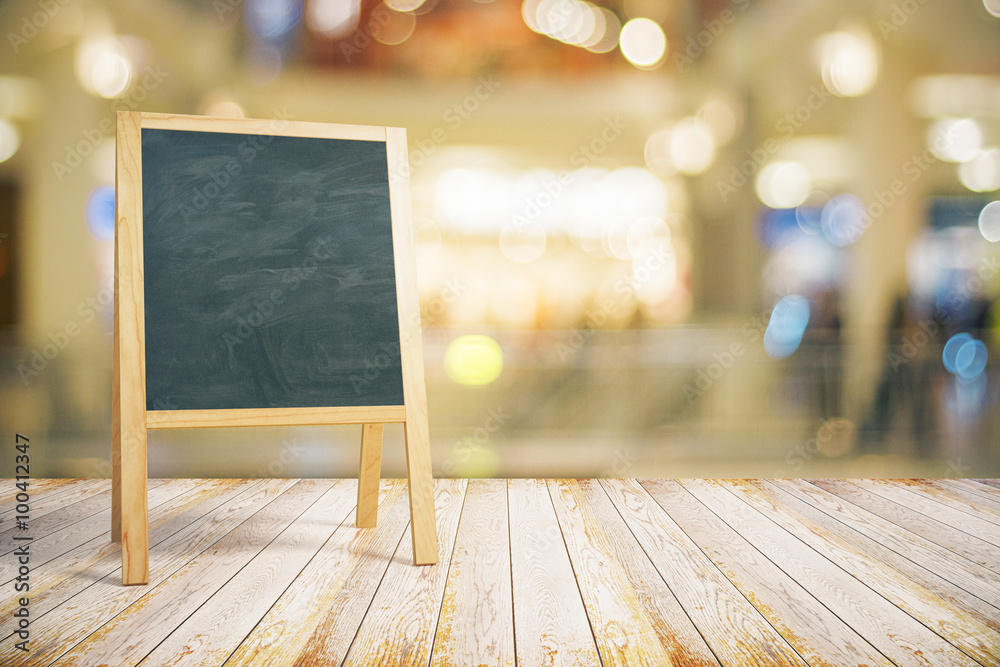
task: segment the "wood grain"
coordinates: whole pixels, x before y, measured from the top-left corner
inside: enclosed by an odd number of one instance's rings
[[[721,483],[707,480],[683,480],[683,484],[691,493],[716,514],[724,515],[728,523],[749,542],[783,570],[887,657],[898,664],[915,665],[933,665],[944,667],[975,666],[976,662],[887,600],[874,590],[827,559],[833,548],[829,544],[821,555],[725,488]],[[881,589],[883,581],[875,585]]]
[[[580,667],[600,664],[600,658],[545,480],[508,480],[508,493],[515,642],[517,665],[567,666]]]
[[[142,661],[141,665],[212,666],[223,664],[330,537],[349,516],[354,507],[355,488],[353,482],[338,482],[261,551],[230,580],[182,623]],[[188,567],[204,570],[195,560]],[[166,586],[175,581],[176,575],[162,585]]]
[[[349,139],[371,141],[385,141],[385,127],[297,121],[279,118],[271,119],[229,118],[157,113],[142,113],[142,127],[154,129],[168,129],[249,134],[293,136],[338,139]]]
[[[380,507],[381,523],[376,529],[361,529],[344,522],[303,570],[294,584],[287,589],[225,663],[226,667],[267,665],[271,667],[287,667],[293,665],[338,665],[342,662],[393,555],[401,542],[408,518],[408,506],[404,495],[405,485],[397,480],[386,480],[381,484]]]
[[[979,507],[984,507],[995,513],[1000,513],[1000,494],[990,494],[983,485],[964,479],[938,479],[928,480],[920,480],[958,495]]]
[[[402,378],[406,415],[404,434],[412,529],[411,534],[414,563],[420,565],[437,563],[439,559],[435,514],[429,431],[418,296],[406,136],[403,128],[385,128],[391,212]]]
[[[115,229],[117,351],[116,376],[114,383],[118,396],[116,418],[117,436],[114,440],[113,463],[113,491],[118,501],[113,503],[112,531],[115,538],[120,535],[122,551],[122,583],[128,585],[149,583],[146,426],[145,341],[143,274],[143,230],[141,124],[142,113],[117,111]]]
[[[397,423],[405,420],[405,409],[401,406],[376,406],[370,407],[279,408],[265,409],[172,410],[153,410],[146,413],[147,425],[149,429],[245,427],[254,426],[310,425],[385,423]]]
[[[639,603],[645,611],[671,664],[682,665],[689,667],[718,667],[718,662],[703,638],[647,556],[609,498],[607,493],[598,480],[578,480],[579,487],[610,545],[629,582],[638,597]]]
[[[886,480],[855,479],[852,483],[875,494],[945,523],[995,546],[1000,546],[1000,527],[994,522],[976,515],[964,507],[956,508],[949,504],[946,498],[936,497],[929,493],[918,493],[904,485]],[[1000,558],[995,561],[1000,564]]]
[[[28,487],[32,532],[37,535],[38,531],[39,520],[49,513],[100,493],[109,492],[111,487],[108,479],[76,479],[67,481],[65,485],[36,488],[35,480],[30,480]],[[15,489],[9,495],[9,509],[0,509],[0,526],[14,520],[17,513],[15,499],[15,495],[19,490]],[[4,480],[13,486],[14,480]],[[8,501],[0,502],[0,507],[4,506]]]
[[[723,665],[806,665],[788,643],[760,614],[704,554],[637,481],[631,480],[603,480],[604,485],[612,500],[646,554],[689,615],[707,643]]]
[[[83,481],[78,479],[68,479],[39,478],[28,480],[29,486],[28,491],[34,499],[40,499],[73,489],[77,482]],[[0,479],[0,516],[6,516],[15,511],[14,507],[17,493],[22,491],[16,487],[16,479],[12,478]]]
[[[365,424],[362,428],[362,434],[360,450],[360,460],[357,493],[356,526],[370,528],[377,526],[377,514],[379,499],[379,484],[381,469],[382,448],[383,440],[383,424]]]
[[[652,623],[615,554],[615,550],[588,504],[577,481],[548,481],[550,495],[590,622],[603,666],[642,666],[655,667],[676,664],[663,649]]]
[[[123,588],[119,582],[121,571],[117,570],[97,581],[93,581],[85,588],[55,609],[35,619],[32,624],[31,639],[32,650],[26,655],[19,651],[8,640],[0,645],[0,665],[49,665],[61,655],[123,612],[154,589],[156,585],[259,511],[296,483],[291,480],[264,480],[259,486],[165,539],[154,554],[152,576],[149,587],[128,586]]]
[[[809,481],[815,485],[906,529],[929,540],[1000,575],[1000,553],[993,545],[938,520],[915,511],[845,480],[823,479]]]
[[[800,584],[777,566],[728,524],[674,480],[643,481],[643,486],[657,502],[768,621],[810,665],[893,665],[885,657],[832,611],[822,604]]]
[[[414,567],[403,538],[364,617],[342,666],[425,666],[429,663],[435,628],[439,617],[447,575],[447,564],[453,548],[467,484],[466,480],[438,480],[435,484],[435,498],[438,520],[438,540],[447,555],[444,563],[426,567]],[[312,664],[333,664],[325,659]]]
[[[883,538],[881,542],[854,528],[848,522],[840,520],[836,509],[830,509],[828,513],[821,509],[822,503],[812,504],[794,494],[795,487],[786,487],[786,480],[746,480],[761,491],[799,515],[824,527],[862,552],[870,555],[941,598],[965,610],[996,631],[1000,631],[1000,610],[958,584],[963,583],[969,588],[976,589],[976,585],[970,585],[960,573],[943,576],[944,572],[934,570],[940,562],[925,557],[913,543],[905,542],[905,533],[900,537],[892,536],[891,530],[881,534],[877,529],[873,531],[876,537]],[[841,501],[835,496],[829,494],[835,508]],[[895,545],[899,552],[887,547],[882,543]],[[808,485],[818,493],[826,493]]]
[[[281,534],[289,524],[316,503],[317,499],[331,487],[331,480],[302,480],[195,557],[148,592],[140,603],[130,606],[59,658],[59,664],[68,667],[87,667],[104,664],[121,667],[135,665],[169,634],[173,628],[172,619],[185,618],[194,612],[245,566],[253,558]],[[304,537],[297,532],[292,541]],[[222,596],[220,602],[231,602]]]
[[[434,640],[431,667],[455,667],[463,665],[489,665],[493,667],[513,667],[515,663],[509,534],[506,481],[502,480],[469,480],[448,574],[441,611]]]
[[[37,619],[99,580],[115,572],[120,566],[120,547],[107,540],[108,531],[103,534],[49,562],[45,567],[32,573],[32,587],[31,610]],[[156,514],[150,525],[151,544],[155,546],[177,531],[185,528],[193,522],[257,484],[248,480],[203,480],[197,487],[170,500],[169,505],[154,507]],[[7,613],[15,611],[16,601],[12,598],[0,600],[0,638],[7,637],[16,625]]]
[[[727,489],[845,571],[920,622],[953,646],[980,662],[1000,662],[1000,649],[990,646],[988,639],[994,631],[973,615],[928,591],[902,574],[829,531],[825,527],[799,515],[749,483],[733,482],[724,485]],[[928,645],[923,652],[930,653]]]

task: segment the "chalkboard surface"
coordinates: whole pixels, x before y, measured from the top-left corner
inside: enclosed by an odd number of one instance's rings
[[[144,289],[146,410],[176,410],[404,405],[386,147],[385,142],[154,129],[141,129]]]

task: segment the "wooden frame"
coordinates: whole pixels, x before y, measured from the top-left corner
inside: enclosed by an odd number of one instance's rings
[[[122,542],[122,584],[146,584],[149,580],[146,444],[148,429],[294,425],[363,424],[356,523],[360,527],[376,526],[383,423],[403,423],[404,431],[415,565],[436,564],[438,556],[418,299],[417,294],[405,129],[394,128],[248,119],[230,119],[120,111],[117,115],[113,404],[113,458],[112,540]],[[143,268],[142,137],[143,128],[375,141],[386,143],[404,405],[396,406],[198,410],[146,410],[145,319]]]

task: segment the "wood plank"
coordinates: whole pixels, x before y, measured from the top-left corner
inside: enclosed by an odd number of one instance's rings
[[[586,500],[578,483],[572,480],[548,480],[548,486],[550,495],[595,639],[602,665],[606,667],[630,665],[656,667],[676,664],[663,649],[652,623],[616,556],[615,551]]]
[[[857,479],[850,482],[892,501],[977,537],[996,546],[1000,546],[1000,526],[989,520],[981,518],[962,508],[951,507],[945,499],[934,497],[930,492],[922,492],[912,485],[907,485],[887,480]]]
[[[70,521],[65,527],[46,536],[32,540],[30,548],[31,564],[34,569],[44,566],[50,561],[107,532],[111,511],[109,507],[103,511],[97,512],[74,523]],[[193,485],[191,480],[179,480],[175,483],[160,485],[150,490],[148,502],[158,505],[168,502],[185,491]],[[0,582],[10,582],[17,574],[17,563],[15,558],[2,558],[0,562]]]
[[[727,523],[709,509],[676,480],[643,481],[643,486],[657,502],[768,621],[810,665],[894,665],[889,660],[832,611],[822,604],[802,585],[777,566]]]
[[[846,524],[856,531],[876,542],[938,574],[994,606],[1000,607],[1000,588],[994,573],[964,558],[958,557],[951,551],[832,493],[803,480],[769,480],[767,484],[784,489]]]
[[[439,558],[435,514],[435,502],[431,463],[430,443],[419,304],[417,289],[416,262],[407,151],[406,132],[401,128],[385,128],[398,317],[399,321],[401,366],[405,411],[404,435],[411,517],[411,534],[414,562],[419,565],[438,563]]]
[[[225,663],[226,667],[267,665],[271,667],[287,667],[297,664],[341,664],[394,553],[401,543],[408,520],[408,501],[404,495],[405,485],[399,480],[382,481],[379,512],[383,519],[376,529],[361,529],[344,522]]]
[[[167,538],[152,555],[154,568],[150,587],[120,586],[120,569],[93,583],[50,612],[35,618],[32,624],[30,656],[16,650],[10,641],[0,642],[0,664],[12,667],[16,665],[47,665],[153,590],[156,585],[218,541],[257,512],[262,510],[296,482],[293,480],[263,480],[259,486]]]
[[[13,536],[27,534],[37,541],[104,510],[110,511],[111,497],[110,480],[101,480],[101,487],[88,486],[79,494],[71,493],[61,494],[66,500],[61,503],[59,496],[52,500],[52,506],[46,507],[49,511],[36,518],[33,502],[30,514],[29,527],[27,531],[20,530],[15,526],[0,532],[0,555],[7,554],[15,548]],[[149,491],[163,484],[166,480],[150,480]]]
[[[407,666],[428,665],[448,572],[448,567],[457,531],[467,484],[466,480],[438,480],[435,485],[439,534],[436,538],[447,556],[435,566],[414,567],[404,536],[384,576],[343,662],[343,667],[380,665]],[[326,656],[319,658],[311,653],[301,659],[300,664],[336,664]],[[412,519],[408,531],[414,526]]]
[[[38,480],[30,480],[28,487],[30,514],[32,525],[48,513],[102,492],[110,490],[110,480],[104,479],[72,479],[61,485],[53,487],[38,489],[35,485]],[[0,511],[0,526],[14,519],[17,513],[16,509],[15,496],[17,489],[10,493],[10,508]]]
[[[377,526],[377,512],[379,500],[379,484],[381,469],[382,448],[383,440],[383,424],[365,424],[362,428],[359,473],[357,489],[357,500],[356,523],[358,527],[369,528]]]
[[[976,662],[827,558],[832,545],[821,554],[801,541],[718,482],[710,480],[683,480],[684,487],[716,514],[724,516],[728,524],[869,642],[897,664],[916,665],[936,665],[941,667],[976,666]]]
[[[506,480],[469,480],[449,570],[432,652],[431,667],[452,667],[456,665],[489,665],[499,667],[515,666],[507,494]]]
[[[719,663],[705,641],[641,547],[598,480],[579,480],[579,487],[590,508],[614,551],[614,555],[636,593],[657,634],[660,644],[673,664],[695,667],[718,667]]]
[[[405,421],[405,409],[401,406],[345,407],[301,408],[224,409],[210,410],[154,410],[146,413],[146,424],[149,429],[198,428],[221,428],[236,427],[383,423],[396,423]]]
[[[1000,513],[1000,494],[991,494],[985,490],[983,485],[964,479],[935,479],[925,481],[958,495],[979,507],[984,507],[996,514]]]
[[[1000,574],[997,551],[994,546],[933,518],[914,511],[904,506],[844,480],[824,479],[807,481],[877,515],[978,564]]]
[[[283,119],[259,119],[214,117],[144,112],[142,116],[142,124],[144,128],[272,135],[377,141],[385,141],[385,127],[372,126],[294,121]]]
[[[318,500],[181,624],[161,643],[140,662],[144,665],[221,665],[299,574],[314,555],[349,516],[354,508],[355,485],[352,480],[336,483]]]
[[[29,483],[29,492],[34,498],[67,490],[80,480],[73,478],[30,478]],[[20,491],[16,486],[16,478],[10,478],[0,479],[0,516],[4,516],[14,511],[16,494]]]
[[[120,567],[120,546],[108,540],[110,534],[106,531],[89,542],[49,562],[44,569],[33,571],[31,586],[31,610],[36,619]],[[203,484],[171,500],[169,504],[156,507],[150,526],[151,540],[154,547],[168,537],[240,494],[258,485],[260,481],[244,480],[202,480]],[[0,637],[8,637],[15,627],[9,614],[16,609],[16,601],[12,598],[0,600]]]
[[[511,479],[508,483],[508,495],[516,662],[520,665],[571,666],[601,665],[595,641],[545,480]]]
[[[161,642],[173,630],[176,620],[189,617],[215,595],[223,585],[232,580],[271,544],[301,519],[312,530],[316,529],[308,523],[334,508],[326,505],[313,512],[318,500],[335,484],[332,480],[302,480],[168,577],[143,597],[141,604],[133,604],[59,658],[59,664],[68,667],[87,667],[105,664],[122,667],[135,665]],[[254,594],[253,583],[266,585],[267,579],[274,578],[264,572],[264,582],[254,580],[262,573],[252,570],[249,579],[241,579],[250,585],[249,593]],[[300,531],[294,531],[287,537],[292,546],[304,537]],[[219,599],[225,609],[234,599],[223,594]],[[249,621],[254,624],[258,618],[245,619],[237,617],[236,626]],[[236,591],[236,596],[248,594],[248,590]],[[256,609],[245,600],[249,613]]]
[[[143,263],[141,113],[117,110],[116,158],[115,239],[117,353],[114,383],[118,400],[113,402],[116,429],[113,446],[113,493],[117,499],[112,508],[112,530],[116,538],[120,530],[122,550],[122,584],[143,584],[149,581],[146,427],[145,416],[146,404],[144,363],[145,357]]]
[[[919,546],[903,541],[899,545],[891,536],[883,541],[902,551],[898,552],[838,519],[836,511],[825,512],[818,506],[808,503],[805,497],[799,497],[776,480],[747,480],[771,498],[809,520],[822,524],[824,528],[851,544],[863,553],[869,554],[936,595],[971,614],[995,631],[1000,631],[1000,610],[951,580],[935,569],[936,561],[918,552]],[[828,493],[834,504],[844,503],[838,498]],[[965,582],[960,572],[954,579]],[[808,485],[818,493],[827,493]],[[876,529],[875,536],[883,537]]]
[[[979,483],[983,485],[991,487],[994,489],[1000,489],[1000,479],[983,479],[972,479],[972,481]]]
[[[614,504],[650,560],[690,617],[722,665],[745,666],[806,665],[790,645],[760,614],[704,554],[636,480],[601,480]]]
[[[973,615],[937,596],[879,560],[853,546],[850,542],[841,539],[822,525],[798,515],[781,503],[751,484],[735,480],[722,486],[825,557],[911,616],[965,654],[984,664],[1000,664],[1000,635]]]

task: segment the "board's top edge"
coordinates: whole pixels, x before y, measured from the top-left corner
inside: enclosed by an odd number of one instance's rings
[[[405,129],[382,126],[343,124],[295,120],[289,117],[268,119],[248,118],[237,118],[149,112],[119,112],[119,114],[135,113],[139,116],[141,129],[165,129],[230,133],[239,133],[282,136],[362,140],[386,142],[390,130]]]

